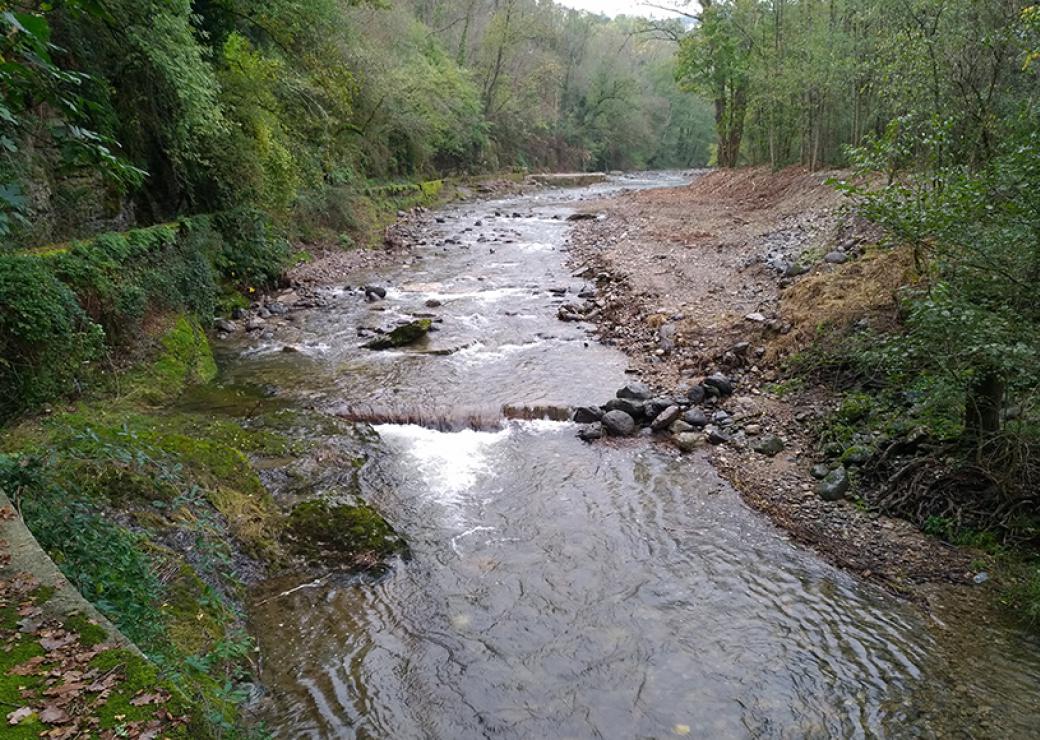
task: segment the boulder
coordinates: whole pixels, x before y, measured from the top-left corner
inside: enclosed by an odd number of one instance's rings
[[[717,429],[709,427],[706,431],[708,442],[714,445],[718,445],[727,443],[730,441],[730,437]]]
[[[230,334],[235,332],[238,330],[238,326],[233,322],[226,319],[216,319],[213,323],[214,327],[217,331]]]
[[[610,400],[602,406],[605,411],[620,410],[637,419],[644,417],[644,404],[639,401],[627,398],[615,398]]]
[[[432,325],[432,320],[425,318],[408,322],[397,327],[388,333],[363,345],[364,348],[375,350],[382,350],[409,345],[416,342],[428,334]]]
[[[672,405],[660,412],[651,423],[651,429],[654,431],[661,431],[667,428],[674,422],[678,420],[681,413],[679,406]]]
[[[705,399],[706,395],[705,386],[698,384],[691,387],[687,393],[687,397],[691,403],[695,405],[702,403]]]
[[[695,427],[687,423],[681,419],[678,419],[669,426],[669,431],[673,434],[677,435],[683,433],[695,431]]]
[[[819,480],[824,478],[830,473],[830,467],[822,462],[812,467],[810,473],[812,477]]]
[[[848,260],[848,256],[844,252],[838,251],[833,251],[828,253],[824,257],[824,261],[831,264],[843,264]]]
[[[573,416],[573,421],[582,424],[589,424],[599,422],[603,416],[603,410],[595,406],[586,406],[575,409]]]
[[[869,448],[861,445],[853,445],[844,451],[841,457],[842,462],[849,465],[856,466],[860,466],[869,461],[874,452]]]
[[[593,441],[601,438],[606,434],[603,423],[598,422],[594,422],[586,425],[579,429],[577,436],[584,441]]]
[[[618,390],[616,396],[620,399],[632,399],[641,401],[650,399],[653,395],[649,386],[644,383],[637,382],[631,383]]]
[[[784,443],[777,435],[768,435],[755,439],[751,446],[754,451],[765,456],[772,457],[780,453],[784,448]]]
[[[632,434],[636,428],[636,423],[632,416],[623,411],[614,409],[605,413],[602,420],[602,426],[607,433],[614,436],[627,436]]]
[[[368,285],[363,288],[366,298],[370,301],[381,300],[385,298],[387,293],[386,289],[379,286]]]
[[[819,481],[816,489],[819,496],[826,501],[835,501],[844,498],[850,487],[850,483],[847,471],[843,466],[839,466],[828,473],[826,477]]]

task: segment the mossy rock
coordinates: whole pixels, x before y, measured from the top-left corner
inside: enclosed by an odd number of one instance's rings
[[[432,319],[418,319],[399,326],[388,333],[363,345],[364,348],[375,350],[383,350],[410,345],[416,342],[428,334],[432,326]]]
[[[289,515],[285,535],[293,552],[316,564],[353,567],[366,569],[379,566],[395,555],[407,556],[409,547],[378,512],[365,504],[349,505],[335,504],[320,499],[297,504]]]

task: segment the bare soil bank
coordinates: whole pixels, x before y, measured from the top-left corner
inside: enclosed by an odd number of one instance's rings
[[[689,186],[625,194],[587,206],[598,218],[579,221],[571,239],[572,267],[597,285],[595,301],[582,309],[604,341],[618,346],[631,357],[633,371],[663,391],[671,391],[719,369],[738,381],[736,393],[721,405],[742,432],[731,443],[712,448],[712,460],[751,505],[767,514],[797,540],[815,548],[833,562],[899,590],[927,582],[966,583],[973,577],[972,554],[925,535],[909,523],[868,512],[851,501],[824,502],[815,492],[813,426],[836,402],[819,387],[784,393],[781,358],[809,343],[820,323],[885,322],[906,266],[899,252],[863,253],[876,236],[867,225],[841,212],[841,196],[825,181],[834,174],[791,169],[777,173],[758,168],[706,173]],[[750,444],[761,435],[778,435],[784,442],[784,451],[773,458],[753,451]]]

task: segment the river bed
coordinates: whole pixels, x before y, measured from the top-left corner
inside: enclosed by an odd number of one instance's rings
[[[220,350],[221,382],[276,387],[281,404],[372,418],[375,429],[358,476],[361,492],[411,543],[412,556],[379,579],[283,577],[257,587],[249,621],[260,647],[263,686],[262,719],[276,737],[478,738],[483,737],[713,737],[1030,736],[1040,731],[1040,643],[1010,627],[962,618],[956,610],[931,615],[820,560],[746,507],[706,460],[641,438],[590,445],[579,441],[570,422],[508,419],[502,407],[539,410],[601,402],[627,381],[625,356],[594,341],[584,325],[559,322],[556,310],[587,286],[565,267],[568,216],[585,201],[620,190],[681,184],[681,174],[616,177],[603,184],[446,208],[407,264],[327,289],[325,307],[295,313],[268,338],[233,338]],[[437,330],[422,345],[384,352],[361,350],[358,327],[387,326],[415,314],[434,316]],[[357,285],[385,285],[387,299],[369,304]]]

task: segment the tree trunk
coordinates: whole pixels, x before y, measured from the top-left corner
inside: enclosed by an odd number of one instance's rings
[[[1001,427],[1000,413],[1002,409],[1006,385],[1004,379],[993,370],[980,371],[968,388],[965,407],[965,429],[967,437],[979,440],[999,432]]]

